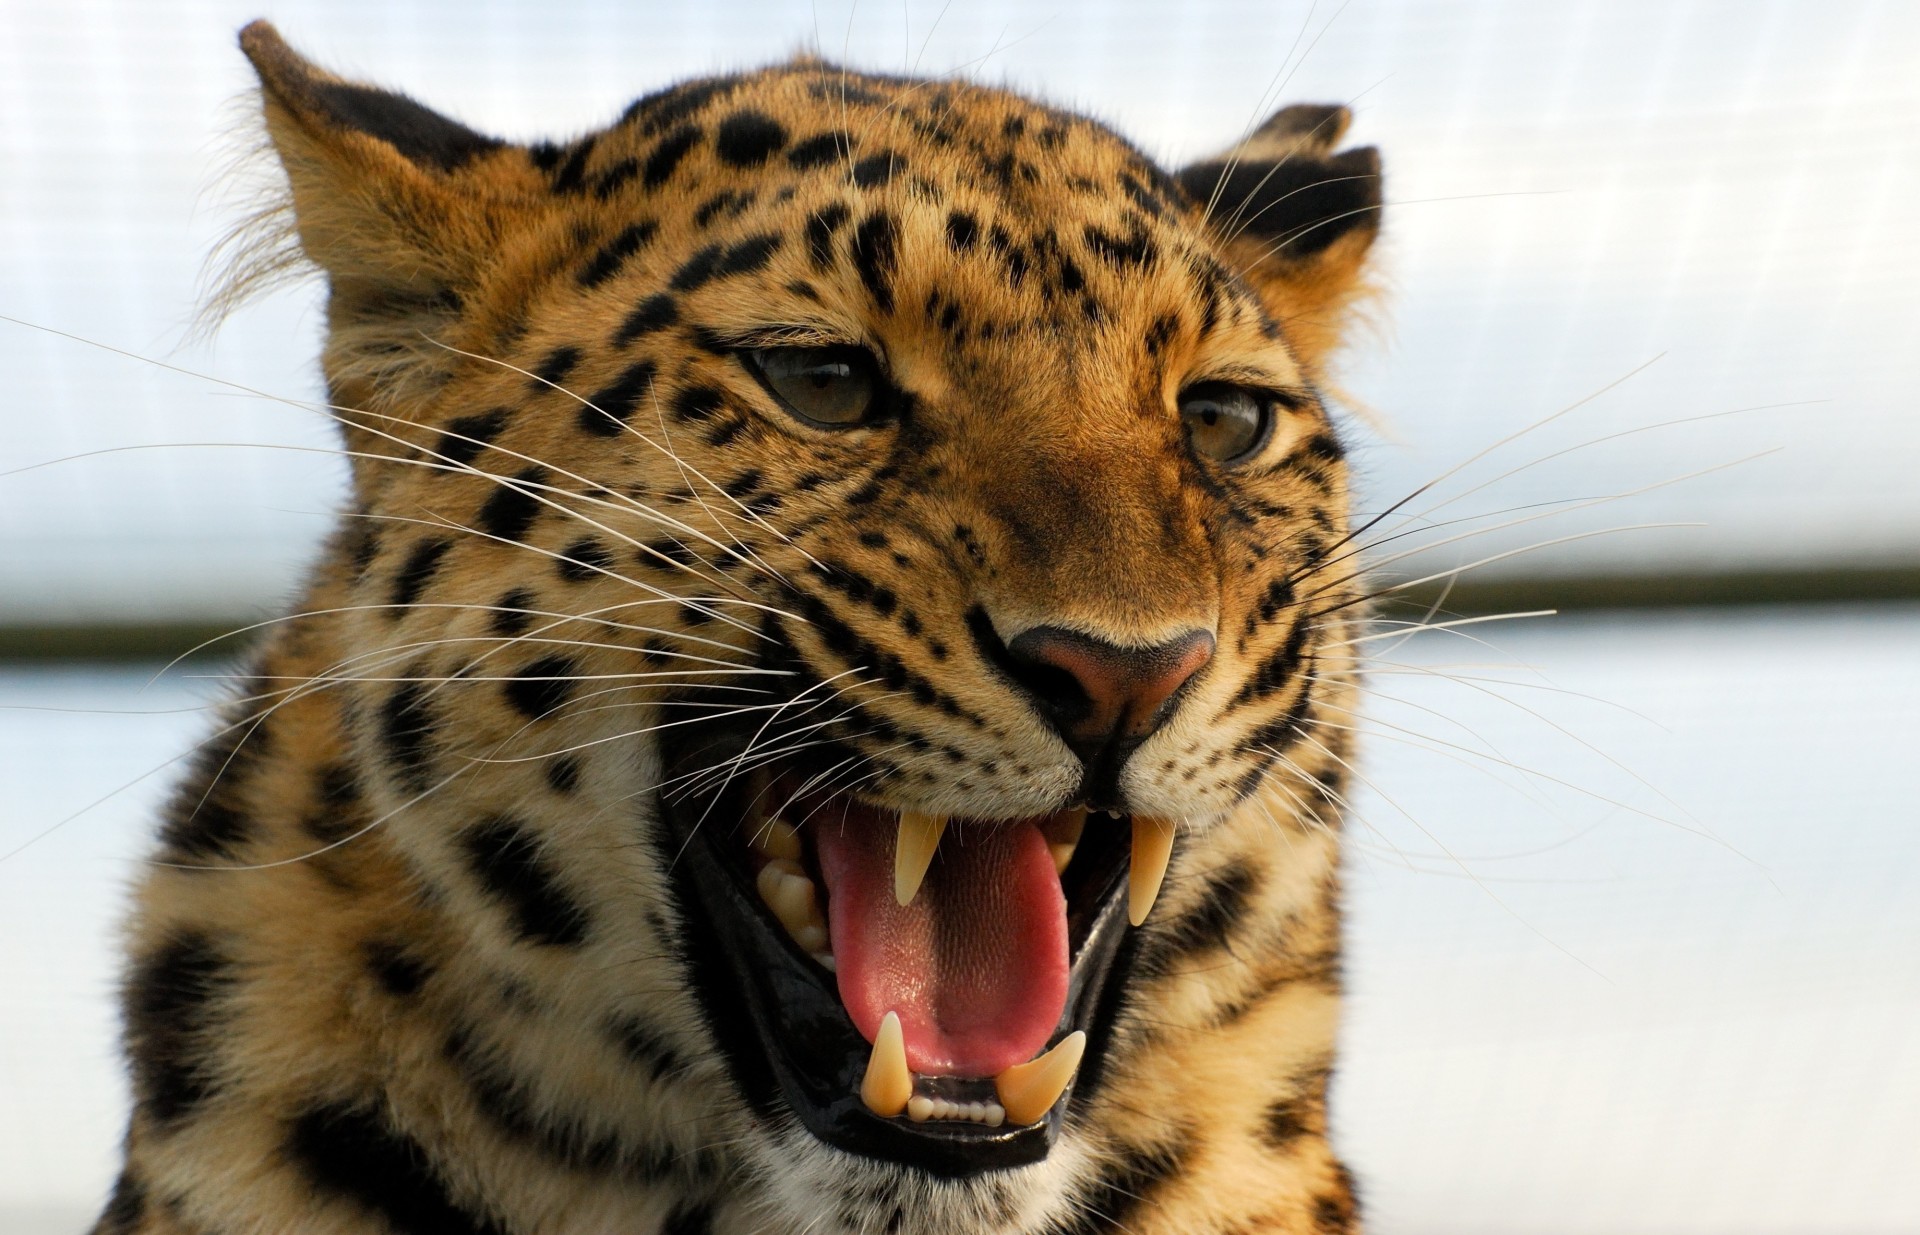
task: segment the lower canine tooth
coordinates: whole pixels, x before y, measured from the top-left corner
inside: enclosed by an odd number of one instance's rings
[[[883,1117],[897,1116],[906,1109],[912,1096],[913,1078],[906,1061],[903,1032],[897,1014],[890,1011],[883,1017],[860,1089],[861,1099],[868,1109]]]
[[[1083,831],[1087,813],[1084,807],[1076,807],[1057,814],[1040,826],[1058,875],[1063,875],[1074,854]]]
[[[941,816],[902,812],[896,837],[894,887],[896,902],[902,906],[910,904],[922,884],[948,820]]]
[[[1129,918],[1132,925],[1138,926],[1143,923],[1157,898],[1169,863],[1175,831],[1173,822],[1135,816],[1132,826],[1129,883]]]
[[[1086,1038],[1084,1031],[1075,1031],[1064,1038],[1051,1049],[1034,1060],[1008,1068],[994,1078],[995,1088],[1007,1120],[1016,1124],[1032,1124],[1043,1118],[1059,1099],[1075,1073],[1084,1053]]]

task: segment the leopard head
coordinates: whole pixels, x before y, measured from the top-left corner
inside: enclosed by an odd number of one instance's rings
[[[321,573],[350,740],[383,832],[437,899],[471,915],[471,953],[548,995],[546,1007],[640,1024],[675,1067],[606,1119],[721,1155],[780,1208],[880,1230],[897,1210],[929,1230],[994,1230],[1065,1215],[1081,1202],[1157,1018],[1200,996],[1165,986],[1181,937],[1221,903],[1217,872],[1233,854],[1267,854],[1271,884],[1331,879],[1324,844],[1351,691],[1355,585],[1343,448],[1320,391],[1366,281],[1381,199],[1377,155],[1335,149],[1350,119],[1342,107],[1288,107],[1223,154],[1170,175],[1101,124],[992,88],[858,73],[811,60],[684,84],[637,101],[608,127],[564,143],[512,144],[481,135],[406,98],[325,74],[257,24],[242,39],[261,76],[267,128],[290,183],[289,236],[327,279],[327,396],[353,462],[352,511]],[[1318,855],[1297,880],[1278,851],[1297,843]],[[529,1080],[554,1105],[569,1081]],[[295,256],[267,245],[255,274]]]

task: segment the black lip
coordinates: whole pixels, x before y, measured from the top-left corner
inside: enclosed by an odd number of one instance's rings
[[[790,1112],[819,1140],[848,1152],[907,1165],[941,1177],[961,1177],[1038,1163],[1048,1155],[1064,1123],[1097,1079],[1126,967],[1123,957],[1132,951],[1124,909],[1125,845],[1081,845],[1066,879],[1081,892],[1070,901],[1070,972],[1067,1002],[1054,1038],[1078,1028],[1089,1033],[1087,1060],[1065,1098],[1038,1125],[994,1128],[951,1120],[922,1123],[876,1116],[857,1095],[871,1049],[845,1012],[830,974],[806,957],[771,923],[736,859],[721,847],[735,845],[728,803],[692,804],[661,795],[659,818],[666,820],[674,890],[682,916],[690,978],[737,1086],[757,1116],[776,1124]],[[708,824],[690,827],[703,814]]]

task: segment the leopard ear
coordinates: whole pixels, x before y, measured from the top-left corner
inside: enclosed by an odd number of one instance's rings
[[[347,81],[314,66],[291,49],[270,24],[257,20],[242,30],[239,42],[258,73],[267,138],[286,173],[290,193],[291,229],[283,209],[276,226],[297,236],[298,254],[289,247],[271,259],[285,265],[302,255],[325,273],[329,281],[327,371],[335,402],[356,407],[401,406],[442,379],[456,358],[431,342],[448,339],[468,293],[497,249],[502,220],[499,163],[523,166],[526,160],[495,157],[508,146],[439,115],[406,96]]]
[[[1370,147],[1334,152],[1351,121],[1351,113],[1342,106],[1305,104],[1284,107],[1234,148],[1181,169],[1176,179],[1204,209],[1208,225],[1238,274],[1261,293],[1304,364],[1319,371],[1341,340],[1356,301],[1367,292],[1367,258],[1380,227],[1383,183],[1379,153]]]

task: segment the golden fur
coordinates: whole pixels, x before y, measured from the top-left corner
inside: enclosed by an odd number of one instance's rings
[[[1337,830],[1346,730],[1319,722],[1353,707],[1356,596],[1340,450],[1317,399],[1289,408],[1257,464],[1232,474],[1187,452],[1171,401],[1196,374],[1251,377],[1311,395],[1363,286],[1380,196],[1372,152],[1334,155],[1344,111],[1291,108],[1231,154],[1176,182],[1099,125],[981,86],[863,76],[807,60],[653,96],[608,129],[559,147],[507,146],[313,68],[261,23],[245,31],[301,250],[330,283],[325,374],[353,467],[353,508],[174,803],[132,921],[126,1002],[135,1098],[122,1179],[97,1231],[127,1235],[750,1232],[1340,1232],[1357,1230],[1351,1183],[1327,1144],[1326,1095],[1338,1006]],[[949,757],[904,758],[862,731],[838,735],[869,761],[863,791],[890,805],[995,817],[1053,808],[1079,772],[1047,729],[972,653],[970,609],[1011,630],[1045,621],[1133,647],[1195,625],[1218,633],[1218,654],[1172,717],[1127,764],[1133,808],[1185,821],[1166,892],[1139,934],[1100,1084],[1043,1163],[954,1180],[845,1154],[744,1106],[682,960],[686,921],[651,807],[666,771],[651,731],[694,703],[766,682],[765,644],[782,640],[838,708]],[[868,341],[915,400],[916,427],[813,433],[780,414],[728,350],[769,327]],[[1360,180],[1351,209],[1301,215],[1300,168],[1327,184]]]

